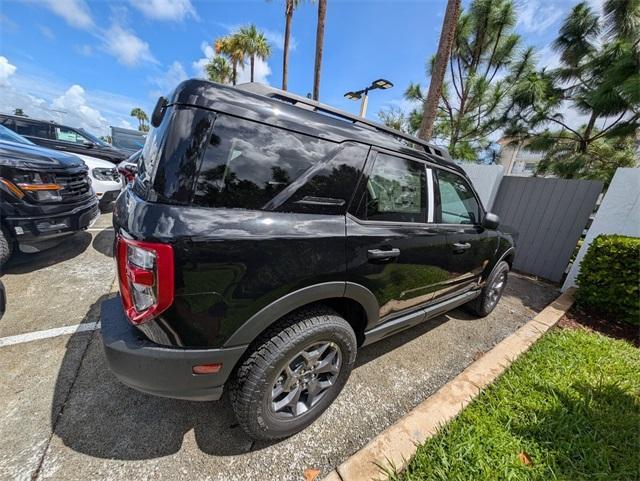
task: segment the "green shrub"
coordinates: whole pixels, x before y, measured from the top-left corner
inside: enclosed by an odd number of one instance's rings
[[[582,261],[579,274],[577,278],[578,289],[576,299],[578,305],[640,325],[640,238],[615,235],[601,235],[594,239]]]

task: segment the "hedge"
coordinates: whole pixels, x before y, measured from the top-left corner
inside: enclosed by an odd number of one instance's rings
[[[576,296],[577,304],[582,307],[590,308],[597,312],[636,324],[640,324],[640,238],[617,235],[600,235],[594,239],[582,261],[577,279],[578,289]]]

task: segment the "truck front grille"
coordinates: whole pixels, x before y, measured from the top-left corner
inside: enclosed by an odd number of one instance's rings
[[[70,175],[56,174],[56,182],[64,188],[60,191],[63,201],[75,201],[87,197],[91,194],[91,187],[88,175],[84,173]]]

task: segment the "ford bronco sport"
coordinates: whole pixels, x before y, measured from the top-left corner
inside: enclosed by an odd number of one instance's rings
[[[117,199],[114,215],[120,298],[104,302],[101,311],[103,341],[110,368],[122,382],[136,389],[156,395],[195,400],[218,400],[226,389],[241,426],[254,439],[277,439],[296,433],[314,421],[336,398],[350,375],[359,348],[465,304],[480,317],[492,312],[502,293],[514,253],[512,238],[498,231],[498,217],[485,211],[464,170],[448,160],[447,152],[421,140],[287,92],[255,84],[231,87],[190,79],[180,84],[168,99],[160,98],[152,116],[152,129],[144,147],[135,181]]]

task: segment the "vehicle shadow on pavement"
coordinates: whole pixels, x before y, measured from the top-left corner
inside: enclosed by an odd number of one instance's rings
[[[113,257],[114,237],[114,231],[111,229],[104,229],[95,235],[92,246],[95,250],[108,257]]]
[[[232,456],[266,448],[276,443],[253,441],[245,435],[237,422],[226,394],[219,402],[193,402],[156,397],[138,392],[120,383],[109,371],[104,354],[99,330],[89,337],[84,333],[74,334],[67,344],[67,350],[58,375],[51,415],[52,429],[65,445],[77,452],[104,459],[134,460],[152,459],[174,454],[185,444],[195,443],[202,452],[217,456]],[[361,349],[356,360],[357,368],[407,343],[446,322],[449,318],[442,316]],[[99,302],[111,296],[103,296],[88,312],[86,322],[96,321],[99,316]],[[74,337],[87,336],[86,342],[82,343]],[[69,377],[74,380],[70,387]]]
[[[61,240],[59,244],[37,253],[27,254],[20,252],[16,252],[10,260],[2,268],[2,273],[15,274],[25,274],[57,264],[71,259],[83,253],[91,244],[92,235],[87,232],[80,231]]]

